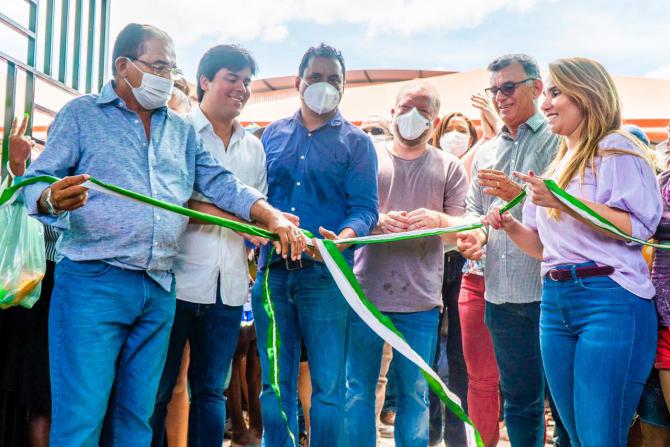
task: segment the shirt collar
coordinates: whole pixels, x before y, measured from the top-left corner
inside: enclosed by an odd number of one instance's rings
[[[120,100],[120,99],[116,92],[114,88],[114,84],[112,79],[105,84],[100,92],[96,102],[98,105],[102,105],[110,103],[114,101]]]
[[[208,128],[213,132],[213,127],[211,123],[203,112],[201,108],[197,107],[191,114],[192,121],[194,128],[197,133],[200,133],[203,129]],[[234,139],[242,140],[246,137],[246,132],[239,122],[235,119],[233,123],[234,130],[231,136],[231,144]]]
[[[526,121],[526,123],[531,129],[534,133],[538,131],[542,126],[545,122],[545,120],[544,115],[540,112],[538,111],[530,118]]]
[[[335,127],[342,125],[343,121],[339,108],[337,107],[336,112],[332,118],[322,127],[326,126]],[[300,108],[293,116],[291,119],[297,122],[300,126],[304,127],[302,121],[301,112]]]
[[[524,125],[531,129],[534,134],[542,127],[545,122],[544,115],[539,111],[538,111],[529,118],[526,122],[521,125]],[[505,124],[502,128],[502,135],[509,139],[512,139],[509,133],[509,128]]]

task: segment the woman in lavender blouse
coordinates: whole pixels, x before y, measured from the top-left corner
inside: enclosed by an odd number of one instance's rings
[[[528,184],[529,199],[524,206],[523,223],[518,222],[508,213],[501,216],[496,208],[484,220],[495,229],[503,229],[525,253],[542,260],[543,288],[540,330],[541,348],[548,384],[573,446],[626,446],[629,427],[654,360],[657,334],[657,318],[652,299],[655,293],[639,245],[619,239],[592,226],[570,211],[549,192],[541,179],[532,173],[515,175]],[[620,130],[622,122],[618,93],[610,76],[600,64],[590,59],[571,58],[558,60],[550,64],[542,109],[553,132],[564,137],[556,157],[545,175],[554,179],[562,187],[628,234],[644,240],[653,236],[661,216],[661,199],[654,172],[643,148],[629,133]]]

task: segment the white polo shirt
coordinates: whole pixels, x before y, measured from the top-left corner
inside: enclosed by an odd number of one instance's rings
[[[242,237],[230,230],[214,225],[188,224],[187,228],[180,240],[180,251],[174,263],[173,271],[176,277],[176,294],[178,299],[194,303],[211,304],[216,303],[217,277],[219,281],[222,303],[231,306],[241,306],[246,301],[248,290],[248,277],[247,250]],[[263,194],[267,194],[266,158],[262,144],[258,138],[243,129],[236,120],[227,151],[222,140],[214,132],[210,123],[199,107],[185,117],[193,126],[202,139],[205,148],[243,183],[257,189]],[[192,199],[209,202],[205,197],[194,191]]]

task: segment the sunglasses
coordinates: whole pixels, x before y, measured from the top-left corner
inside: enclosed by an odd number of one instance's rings
[[[363,131],[366,133],[370,135],[377,136],[384,135],[385,133],[384,129],[383,129],[379,127],[370,127],[372,128],[367,128]]]
[[[500,92],[506,96],[512,96],[519,85],[529,81],[537,80],[537,78],[527,78],[520,81],[514,82],[511,81],[503,83],[500,87],[495,86],[491,87],[485,89],[485,92],[490,99],[494,99],[499,92]]]

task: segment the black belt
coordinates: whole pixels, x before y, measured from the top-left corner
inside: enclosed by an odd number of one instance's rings
[[[292,260],[288,258],[284,259],[279,259],[271,263],[270,266],[274,267],[283,268],[286,270],[298,270],[307,268],[312,266],[317,262],[313,260],[307,259]]]
[[[585,267],[575,267],[575,276],[578,278],[582,278],[598,276],[609,276],[616,270],[610,266],[587,266]],[[572,269],[552,269],[547,272],[548,277],[555,281],[567,281],[573,278]]]

